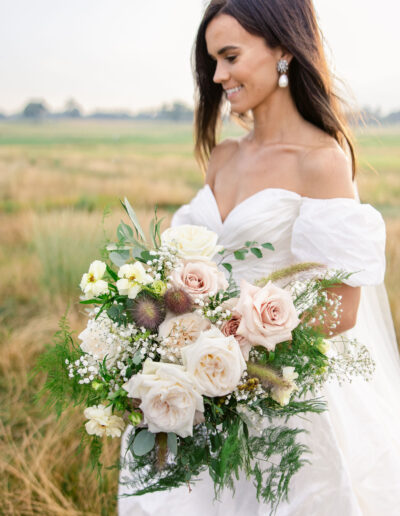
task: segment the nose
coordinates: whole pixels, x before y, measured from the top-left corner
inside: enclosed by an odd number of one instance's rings
[[[219,61],[218,63],[217,61],[215,72],[213,77],[213,81],[216,83],[221,83],[226,82],[229,78],[229,73],[226,67],[223,62]]]

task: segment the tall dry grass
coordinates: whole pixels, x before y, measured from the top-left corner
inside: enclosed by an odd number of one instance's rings
[[[158,202],[167,227],[171,214],[178,205],[189,200],[203,181],[191,154],[191,137],[181,129],[164,127],[154,129],[126,124],[75,124],[29,127],[16,124],[4,130],[2,140],[9,138],[10,144],[0,146],[0,447],[0,514],[21,516],[86,515],[111,515],[116,514],[117,470],[105,470],[103,483],[99,485],[96,477],[85,464],[88,454],[76,454],[80,439],[75,428],[82,426],[83,418],[79,411],[70,410],[58,422],[53,414],[33,402],[34,396],[43,384],[44,377],[28,378],[36,359],[57,329],[58,321],[70,300],[69,321],[76,333],[85,326],[85,314],[78,302],[78,282],[91,260],[99,257],[98,244],[114,237],[113,233],[123,213],[117,199],[127,196],[136,208],[144,227],[148,227],[152,213],[149,207]],[[362,201],[376,204],[386,217],[388,233],[386,282],[397,331],[400,327],[400,306],[397,293],[400,287],[400,216],[397,192],[399,187],[400,167],[395,144],[398,132],[393,136],[369,134],[360,139],[363,172],[358,176]],[[118,442],[107,441],[102,461],[111,466],[118,459]],[[103,209],[108,206],[113,210],[102,225]]]

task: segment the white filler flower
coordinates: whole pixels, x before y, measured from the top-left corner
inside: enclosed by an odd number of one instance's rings
[[[103,294],[107,294],[109,291],[108,287],[108,283],[102,279],[106,270],[106,265],[103,261],[96,260],[91,263],[88,273],[83,274],[80,284],[80,288],[85,295],[88,300],[93,297],[97,297]]]
[[[154,278],[147,274],[143,266],[140,262],[136,262],[133,264],[126,264],[121,267],[118,272],[119,279],[116,284],[120,295],[126,295],[133,300],[142,289],[142,286],[153,282]]]
[[[85,425],[86,430],[89,435],[96,435],[100,437],[104,435],[115,437],[120,437],[125,425],[123,419],[118,416],[112,415],[112,410],[111,406],[106,407],[105,405],[100,404],[100,405],[89,407],[84,410],[84,416],[89,420]]]
[[[173,432],[182,437],[193,436],[193,427],[196,411],[204,412],[203,400],[190,376],[182,366],[168,363],[158,363],[148,359],[144,362],[142,372],[132,377],[123,387],[127,391],[129,397],[141,399],[140,408],[143,412],[145,422],[148,426],[149,431],[154,433],[161,432]]]
[[[161,241],[163,245],[167,245],[177,249],[181,257],[189,259],[197,258],[199,259],[203,258],[210,259],[217,253],[223,249],[223,246],[217,245],[218,235],[214,232],[207,229],[206,227],[193,225],[182,225],[178,226],[170,227],[161,234]]]

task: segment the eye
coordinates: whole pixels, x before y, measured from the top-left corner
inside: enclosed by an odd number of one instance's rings
[[[226,59],[227,61],[231,62],[231,63],[235,61],[237,56],[227,56]]]

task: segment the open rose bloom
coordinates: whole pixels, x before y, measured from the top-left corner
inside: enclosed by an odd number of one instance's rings
[[[252,344],[262,346],[272,352],[275,348],[276,344],[292,339],[292,330],[297,327],[300,322],[291,296],[289,292],[278,287],[270,282],[262,288],[253,285],[242,279],[240,297],[235,309],[242,317],[237,332],[238,335],[243,337]]]

